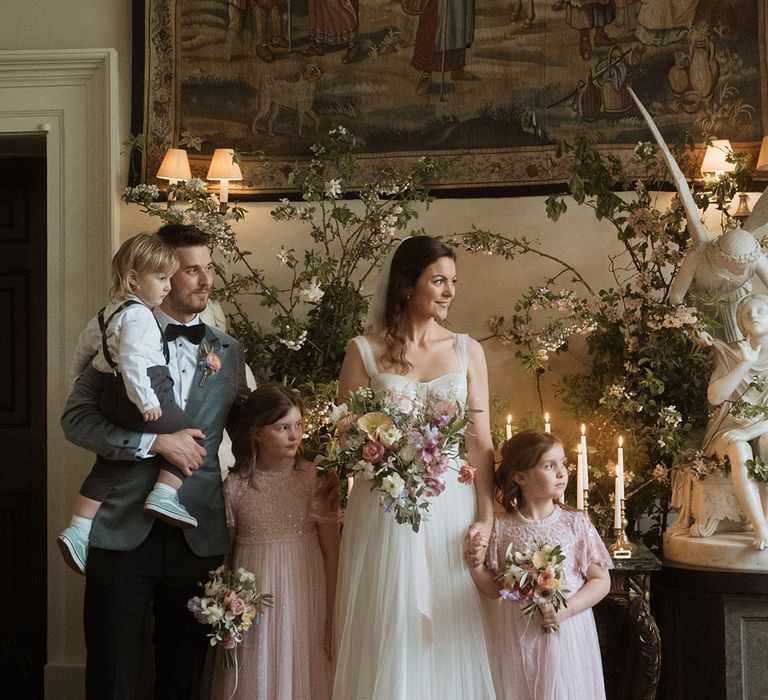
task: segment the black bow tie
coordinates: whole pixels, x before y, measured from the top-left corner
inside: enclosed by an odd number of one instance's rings
[[[199,323],[194,325],[188,326],[176,324],[167,324],[165,331],[165,336],[168,341],[172,341],[180,336],[184,336],[193,344],[198,345],[201,343],[205,335],[206,324]]]

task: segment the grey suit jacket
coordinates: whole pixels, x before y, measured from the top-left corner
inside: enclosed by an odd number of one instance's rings
[[[143,504],[157,477],[155,460],[140,460],[135,457],[142,433],[127,430],[108,422],[98,410],[98,396],[112,376],[101,373],[89,366],[77,382],[67,402],[61,421],[64,432],[68,440],[107,459],[125,464],[125,473],[101,507],[94,521],[90,538],[91,546],[112,550],[125,551],[136,548],[148,535],[156,519],[143,511]],[[239,343],[228,335],[209,326],[203,343],[211,347],[221,359],[221,369],[208,377],[203,386],[198,387],[204,371],[197,368],[185,409],[206,437],[202,444],[207,454],[200,468],[187,478],[179,491],[180,501],[198,521],[198,527],[183,530],[191,550],[198,556],[216,556],[227,552],[228,542],[218,458],[218,449],[232,409],[247,398],[249,391],[246,381],[243,351]]]

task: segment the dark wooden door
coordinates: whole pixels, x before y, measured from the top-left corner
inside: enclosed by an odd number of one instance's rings
[[[1,696],[27,699],[42,698],[43,673],[46,657],[46,365],[46,186],[45,137],[29,136],[9,144],[0,136],[0,325],[0,489],[0,673]],[[7,154],[29,152],[29,156]]]

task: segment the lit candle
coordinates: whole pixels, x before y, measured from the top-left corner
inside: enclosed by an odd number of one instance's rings
[[[577,446],[577,458],[576,481],[576,505],[579,510],[583,510],[584,504],[583,479],[583,448],[581,442]]]
[[[623,444],[623,437],[619,436],[615,484],[614,524],[614,528],[622,529],[622,517],[621,508],[624,497],[624,467]]]
[[[512,415],[508,413],[506,424],[506,438],[507,440],[511,438],[512,436]]]
[[[548,411],[544,416],[544,429],[546,433],[551,433],[551,429],[550,418]]]
[[[586,437],[586,428],[585,424],[581,424],[581,431],[582,461],[582,483],[580,491],[583,495],[585,501],[586,500],[589,487],[588,468],[588,453]]]

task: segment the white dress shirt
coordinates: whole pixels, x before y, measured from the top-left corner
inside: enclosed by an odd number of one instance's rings
[[[160,403],[152,387],[146,370],[150,367],[166,365],[161,332],[151,310],[137,297],[130,295],[123,300],[106,306],[103,317],[105,322],[123,302],[129,299],[140,303],[130,305],[115,315],[107,329],[107,349],[123,379],[128,397],[141,413],[158,406]],[[72,380],[78,378],[90,362],[96,370],[112,375],[113,370],[104,354],[98,317],[93,317],[79,336],[71,369]]]
[[[168,367],[170,375],[174,382],[174,397],[178,406],[185,410],[197,366],[199,347],[182,335],[168,343],[169,357]],[[144,458],[155,456],[149,452],[157,434],[143,434],[137,452],[137,457]],[[157,307],[152,311],[163,332],[168,324],[178,324],[180,323]],[[191,326],[202,323],[198,315],[191,321],[183,325]]]

